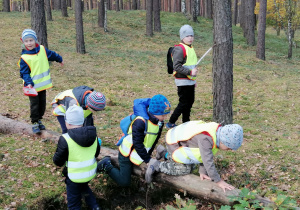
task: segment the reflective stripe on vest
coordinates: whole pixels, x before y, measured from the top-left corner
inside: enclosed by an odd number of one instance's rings
[[[76,183],[82,183],[90,181],[96,174],[97,166],[95,155],[97,148],[97,143],[98,139],[96,138],[94,144],[89,147],[83,147],[79,145],[66,133],[67,134],[63,134],[63,136],[66,140],[67,141],[69,154],[67,164],[66,164],[68,171],[68,176],[70,180]]]
[[[182,43],[179,43],[185,48],[186,52],[186,60],[185,64],[182,65],[190,70],[190,71],[195,68],[195,67],[197,63],[197,57],[193,47],[189,47],[189,46]],[[194,76],[187,75],[188,79],[193,80],[194,80],[197,78]],[[174,77],[177,72],[175,71],[174,71],[173,73]]]
[[[128,133],[129,135],[124,138],[122,143],[119,147],[119,150],[122,155],[126,157],[128,157],[130,154],[130,161],[136,165],[140,165],[143,161],[143,160],[138,154],[135,149],[132,150],[133,143],[132,138],[132,126],[133,122],[137,119],[141,119],[145,122],[144,118],[138,116],[130,125]],[[145,136],[143,144],[147,152],[151,149],[157,137],[157,135],[159,131],[159,126],[154,124],[149,120],[148,119],[147,124],[148,126],[146,135]]]
[[[214,122],[206,123],[203,121],[189,121],[173,128],[168,131],[166,137],[166,141],[168,145],[177,144],[181,141],[188,141],[194,136],[204,132],[210,135],[213,141],[213,146],[212,151],[214,156],[217,153],[218,149],[216,145],[216,133],[217,129],[220,125],[219,124]],[[202,161],[200,150],[199,148],[193,148],[185,147],[181,146],[172,153],[172,158],[175,162],[187,164],[197,163],[201,163]]]
[[[51,88],[53,86],[49,69],[49,64],[46,52],[44,46],[40,45],[40,51],[36,54],[23,54],[21,57],[27,64],[29,66],[31,73],[30,71],[30,76],[34,84],[34,88],[35,88],[37,92],[47,89]]]
[[[76,102],[77,106],[81,106],[80,105],[75,96],[72,89],[70,89],[65,91],[64,91],[56,95],[51,104],[58,103],[58,101],[60,101],[64,100],[65,97],[69,97],[73,98]],[[55,116],[65,116],[66,110],[66,106],[64,104],[60,104],[52,110],[52,114]],[[83,110],[84,114],[84,118],[85,118],[91,114],[92,112],[89,110]]]

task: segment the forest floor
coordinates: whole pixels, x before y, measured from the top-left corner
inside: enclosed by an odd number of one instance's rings
[[[162,33],[155,33],[153,37],[145,37],[145,11],[108,11],[108,33],[97,27],[97,10],[83,12],[86,54],[76,54],[76,40],[74,11],[69,9],[69,17],[63,19],[60,12],[53,11],[53,21],[47,23],[49,49],[58,52],[64,59],[65,66],[54,63],[50,65],[54,87],[47,91],[47,109],[43,121],[49,130],[60,132],[60,127],[55,117],[51,115],[51,100],[60,92],[81,85],[87,85],[105,94],[108,102],[104,111],[98,112],[94,115],[98,134],[105,146],[117,149],[114,145],[120,135],[119,120],[132,112],[132,101],[137,98],[149,98],[156,94],[164,94],[170,101],[173,109],[177,106],[178,98],[173,76],[167,74],[166,63],[166,56],[168,48],[179,42],[178,31],[183,24],[189,24],[193,26],[195,33],[194,47],[199,58],[213,44],[213,21],[199,17],[199,23],[194,23],[179,13],[161,12]],[[287,59],[288,43],[282,30],[281,36],[276,36],[276,32],[271,28],[267,28],[266,41],[266,62],[256,58],[256,47],[247,46],[241,28],[233,26],[234,51],[233,72],[234,76],[233,99],[234,122],[244,126],[244,141],[242,147],[236,152],[219,152],[215,159],[218,169],[225,180],[238,188],[246,187],[260,194],[264,192],[266,197],[273,199],[280,194],[288,195],[300,205],[300,196],[299,179],[300,165],[299,144],[300,128],[299,124],[300,114],[299,100],[300,96],[300,48],[293,49],[293,59]],[[0,209],[66,209],[66,197],[64,179],[61,175],[61,169],[53,165],[52,158],[57,146],[35,137],[12,134],[0,134]],[[22,95],[22,84],[17,63],[20,56],[21,34],[24,28],[30,28],[30,13],[1,13],[0,24],[1,55],[0,60],[0,100],[1,114],[19,121],[30,123],[28,98]],[[167,204],[176,207],[175,194],[180,194],[182,201],[192,199],[196,204],[198,209],[216,209],[214,205],[156,184],[151,191],[143,181],[137,178],[133,179],[132,187],[125,189],[119,188],[106,175],[100,174],[89,183],[100,204],[106,209],[166,209]],[[212,53],[201,62],[197,79],[196,98],[192,111],[191,120],[212,121],[213,109],[212,78]],[[299,41],[299,34],[296,30],[296,37]]]

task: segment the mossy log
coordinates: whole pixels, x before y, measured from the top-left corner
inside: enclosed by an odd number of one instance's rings
[[[230,191],[222,192],[224,191],[220,188],[213,182],[205,180],[201,182],[200,177],[192,174],[181,176],[171,176],[163,173],[159,173],[154,176],[154,181],[160,183],[164,184],[168,186],[176,189],[182,192],[186,192],[193,196],[215,203],[226,205],[230,205],[234,204],[230,200],[230,196],[236,196],[240,194],[240,190],[236,189]],[[22,135],[23,134],[42,137],[40,138],[47,140],[57,144],[60,134],[56,132],[45,130],[39,135],[32,133],[31,125],[27,123],[14,120],[1,115],[0,116],[0,133],[9,134],[17,133]],[[112,149],[105,147],[101,147],[101,151],[98,160],[104,156],[111,156],[112,162],[114,165],[118,166],[118,150]],[[133,174],[140,177],[144,177],[146,169],[145,163],[140,166],[134,166]],[[274,202],[271,201],[267,198],[262,197],[258,196],[256,199],[260,201],[263,206],[274,206]]]

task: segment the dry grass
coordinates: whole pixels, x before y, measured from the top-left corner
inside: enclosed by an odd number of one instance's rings
[[[49,49],[57,52],[63,56],[65,65],[62,69],[56,62],[50,65],[54,87],[47,92],[47,110],[44,121],[48,129],[60,131],[59,125],[51,113],[50,103],[54,96],[61,91],[81,85],[88,85],[105,94],[109,102],[106,110],[95,114],[95,121],[99,135],[107,146],[113,146],[120,134],[119,123],[120,119],[132,112],[132,101],[137,98],[147,98],[159,93],[166,95],[174,108],[178,100],[173,78],[166,73],[166,54],[168,47],[178,42],[178,31],[181,25],[187,23],[191,24],[195,30],[195,47],[198,57],[209,48],[212,42],[212,22],[201,18],[199,24],[189,22],[180,14],[162,13],[162,32],[150,37],[145,37],[145,11],[123,11],[119,13],[112,11],[108,13],[109,32],[105,33],[102,29],[97,28],[97,11],[88,11],[84,13],[85,42],[87,53],[82,55],[76,53],[75,36],[74,13],[70,11],[70,18],[61,18],[59,12],[53,12],[54,22],[47,22]],[[300,109],[299,105],[300,81],[299,73],[300,69],[299,49],[293,49],[293,59],[287,60],[287,42],[283,35],[278,38],[270,28],[267,32],[266,51],[267,62],[255,59],[255,47],[246,46],[240,27],[233,27],[234,37],[234,122],[243,125],[245,134],[245,140],[241,149],[236,152],[220,153],[220,165],[227,162],[235,172],[222,175],[238,187],[247,186],[258,191],[267,190],[267,196],[274,196],[274,191],[283,191],[299,201],[299,161]],[[16,199],[17,205],[32,205],[37,199],[54,198],[64,192],[64,184],[56,180],[62,179],[52,169],[52,156],[56,145],[46,144],[36,139],[11,135],[1,135],[1,153],[8,154],[0,163],[1,179],[0,184],[0,194],[6,196],[0,199],[0,208],[11,206]],[[0,64],[1,74],[0,80],[1,84],[0,97],[1,114],[10,114],[18,120],[29,122],[29,99],[22,95],[22,83],[17,65],[20,54],[20,37],[23,29],[30,28],[30,13],[13,13],[1,13],[0,24],[1,60]],[[197,80],[196,97],[192,112],[192,120],[212,120],[212,58],[209,54],[202,63],[200,75]],[[25,156],[36,158],[35,162],[40,164],[35,167],[28,167]],[[44,193],[31,197],[26,185],[33,190],[39,190]],[[34,174],[34,178],[41,181],[29,179],[28,174]],[[43,148],[47,155],[40,151],[39,147]],[[20,152],[14,150],[24,147]],[[40,186],[51,186],[51,191],[46,187]],[[18,179],[23,184],[18,186]],[[23,177],[28,177],[27,182]]]

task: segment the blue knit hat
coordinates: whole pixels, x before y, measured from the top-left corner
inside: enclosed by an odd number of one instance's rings
[[[24,43],[25,39],[29,38],[33,38],[37,43],[37,37],[36,32],[31,29],[25,29],[22,33],[22,40]]]
[[[102,93],[94,91],[88,95],[87,100],[87,106],[96,111],[100,111],[104,109],[106,105],[106,100],[105,96]]]
[[[233,150],[237,150],[241,145],[243,141],[243,129],[240,125],[236,124],[230,124],[220,127],[219,128],[217,134],[217,139],[221,142],[227,147]],[[219,130],[220,128],[220,132]]]
[[[171,109],[171,106],[169,102],[165,96],[160,94],[159,94],[152,97],[150,102],[148,111],[152,114],[155,115],[162,115],[169,114]]]

